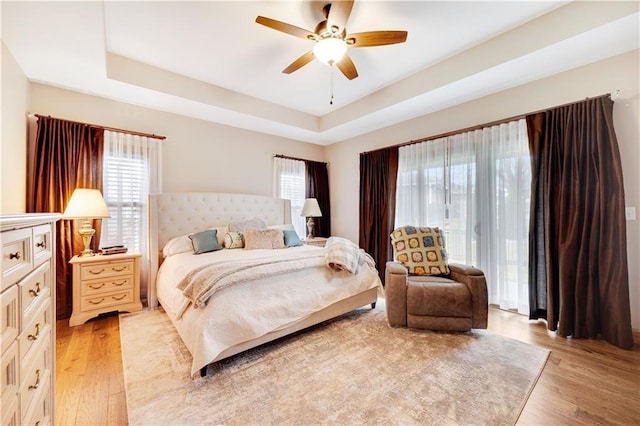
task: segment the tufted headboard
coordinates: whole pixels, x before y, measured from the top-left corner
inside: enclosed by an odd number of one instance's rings
[[[218,193],[162,193],[149,195],[149,281],[147,293],[147,298],[149,306],[153,307],[157,306],[155,283],[158,269],[162,260],[162,249],[169,240],[175,237],[216,227],[225,226],[232,222],[257,218],[264,220],[267,225],[287,224],[291,222],[290,209],[290,201],[282,199],[257,195]]]

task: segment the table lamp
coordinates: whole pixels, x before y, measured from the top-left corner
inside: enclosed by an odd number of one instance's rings
[[[94,189],[77,188],[75,189],[63,214],[62,219],[84,219],[82,226],[78,232],[82,237],[84,245],[84,249],[80,256],[92,256],[93,252],[90,247],[91,240],[96,231],[92,227],[91,219],[109,218],[110,214],[107,207],[100,190]]]
[[[307,239],[311,239],[314,238],[313,232],[314,228],[314,222],[313,217],[322,217],[322,213],[319,206],[317,199],[313,198],[306,198],[300,215],[308,218],[307,222],[308,232]]]

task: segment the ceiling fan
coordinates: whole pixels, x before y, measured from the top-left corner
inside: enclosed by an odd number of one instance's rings
[[[323,9],[326,19],[317,24],[313,32],[284,22],[261,16],[256,17],[256,22],[267,27],[298,37],[314,41],[316,43],[313,49],[299,57],[281,72],[289,74],[299,69],[316,58],[322,62],[331,65],[335,64],[350,81],[359,75],[352,60],[346,52],[348,47],[368,47],[394,44],[406,42],[407,31],[372,31],[348,34],[345,28],[353,7],[354,0],[345,1],[338,1],[325,5]]]

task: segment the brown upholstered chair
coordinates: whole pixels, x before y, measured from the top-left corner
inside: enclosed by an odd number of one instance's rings
[[[488,304],[487,287],[484,273],[477,268],[456,264],[449,264],[450,276],[416,276],[408,275],[407,269],[399,262],[388,262],[386,266],[385,279],[385,293],[388,321],[391,326],[399,326],[422,329],[449,331],[467,331],[473,328],[487,328]]]

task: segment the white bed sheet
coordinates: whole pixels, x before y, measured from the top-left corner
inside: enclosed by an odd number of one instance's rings
[[[318,247],[307,245],[277,250],[261,250],[227,249],[199,255],[183,253],[165,259],[159,271],[157,281],[158,298],[193,356],[191,374],[195,375],[203,367],[209,364],[225,349],[289,326],[343,299],[381,285],[376,270],[365,265],[360,266],[358,274],[353,275],[345,271],[335,271],[324,266],[237,284],[219,291],[200,309],[189,307],[180,318],[176,317],[185,299],[175,286],[192,268],[209,262],[251,258],[256,260],[273,256],[277,251],[285,255],[292,250],[325,250]]]

